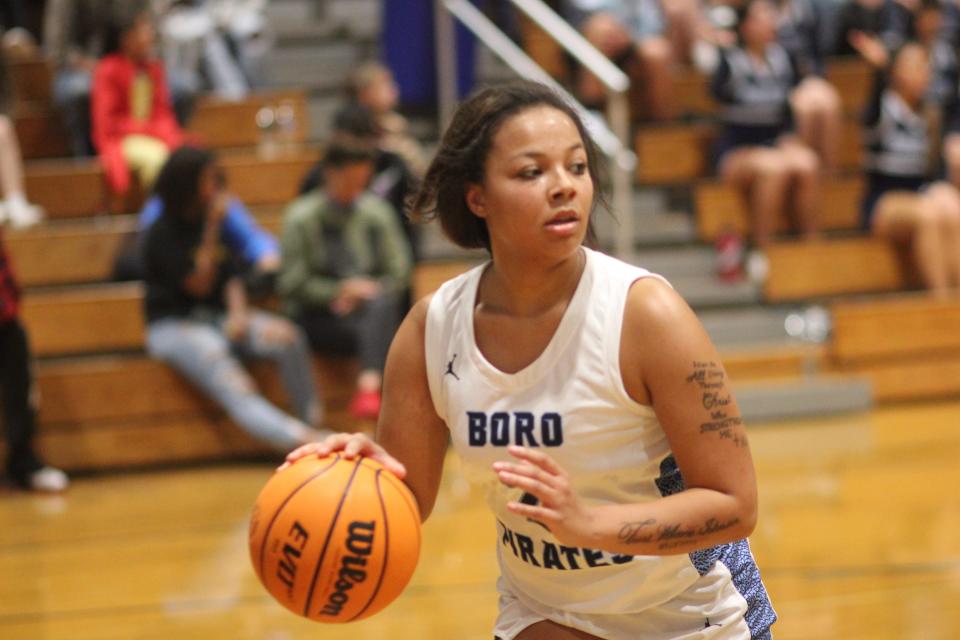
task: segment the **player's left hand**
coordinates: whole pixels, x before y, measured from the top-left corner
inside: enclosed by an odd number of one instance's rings
[[[510,487],[519,489],[536,497],[538,502],[535,506],[511,500],[506,507],[512,512],[543,524],[562,544],[588,546],[593,533],[591,528],[593,519],[590,509],[584,505],[575,493],[567,472],[548,455],[537,450],[511,445],[507,451],[520,462],[494,462],[493,468],[501,482]]]

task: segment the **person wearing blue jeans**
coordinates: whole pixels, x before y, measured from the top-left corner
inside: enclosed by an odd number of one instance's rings
[[[225,239],[224,225],[229,197],[222,188],[214,156],[209,151],[184,146],[173,153],[157,179],[155,191],[163,203],[163,212],[147,230],[142,245],[146,288],[147,348],[151,356],[166,362],[218,403],[240,427],[281,451],[321,436],[322,408],[315,391],[306,337],[294,324],[274,314],[248,308],[245,289],[239,275],[244,256]],[[246,356],[271,359],[277,366],[296,418],[287,414],[260,395],[240,360]]]

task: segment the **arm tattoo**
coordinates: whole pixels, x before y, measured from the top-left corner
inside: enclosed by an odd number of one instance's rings
[[[703,537],[723,531],[739,524],[739,518],[735,517],[725,521],[710,517],[700,526],[686,526],[679,524],[662,524],[658,526],[656,519],[649,519],[641,521],[623,522],[617,539],[624,544],[632,544],[657,543],[657,548],[663,550],[687,546],[697,546]]]
[[[706,434],[714,432],[718,433],[720,439],[732,442],[737,447],[748,447],[747,439],[744,433],[742,419],[737,415],[728,415],[728,408],[733,402],[732,396],[726,387],[726,376],[723,368],[713,361],[693,361],[693,371],[686,379],[687,384],[696,384],[701,393],[701,403],[703,407],[710,415],[710,420],[700,425],[700,434]]]

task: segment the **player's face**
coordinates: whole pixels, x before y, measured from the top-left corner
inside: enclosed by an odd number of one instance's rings
[[[539,106],[522,111],[505,121],[493,138],[491,149],[486,159],[483,185],[471,185],[467,192],[467,202],[474,214],[486,220],[495,257],[511,253],[519,257],[547,254],[559,257],[572,254],[584,239],[588,226],[594,191],[583,141],[575,124],[565,113],[549,106]]]

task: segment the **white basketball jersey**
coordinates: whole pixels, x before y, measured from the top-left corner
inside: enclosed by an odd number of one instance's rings
[[[667,439],[651,408],[637,403],[626,394],[619,369],[619,344],[627,292],[632,282],[653,274],[589,249],[582,278],[553,338],[541,355],[524,370],[508,375],[490,364],[475,345],[473,315],[483,265],[443,285],[430,304],[426,329],[426,355],[430,390],[438,414],[448,424],[454,445],[472,478],[486,485],[489,503],[497,518],[499,533],[498,553],[504,577],[521,592],[545,604],[570,611],[613,613],[638,611],[677,595],[696,581],[700,575],[687,557],[619,556],[598,550],[563,547],[543,526],[509,512],[504,505],[521,496],[498,481],[490,466],[494,461],[512,459],[504,449],[509,443],[542,448],[569,472],[578,493],[587,503],[600,504],[652,501],[662,496],[655,482],[664,458],[670,454]]]

